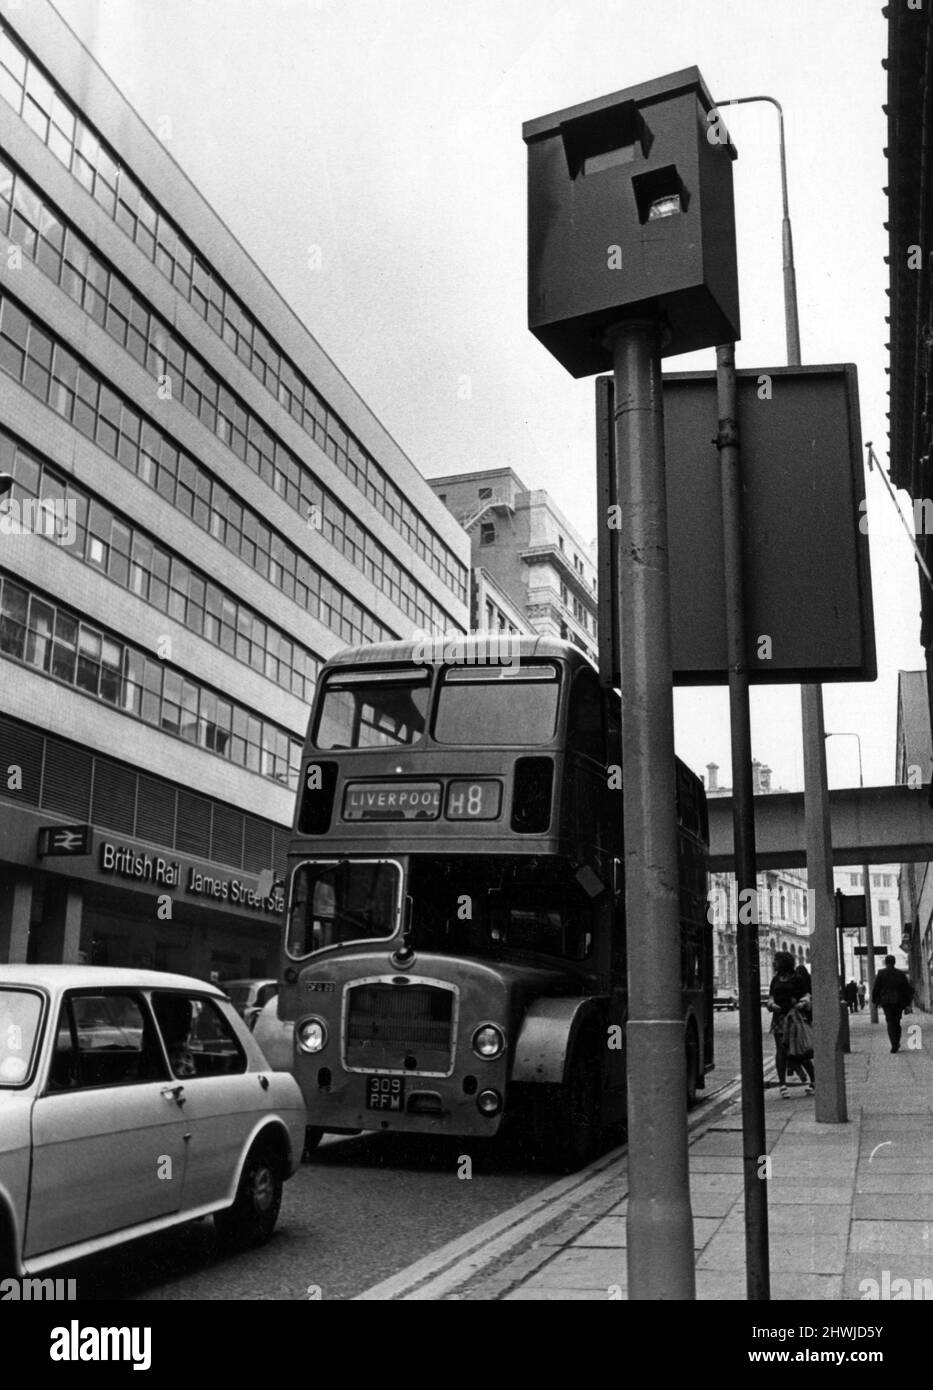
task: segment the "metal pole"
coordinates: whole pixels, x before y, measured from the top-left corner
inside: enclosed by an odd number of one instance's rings
[[[869,996],[870,1020],[871,1024],[878,1024],[878,1008],[872,997],[875,983],[875,967],[873,921],[870,880],[870,866],[866,863],[863,868],[866,904],[867,987]],[[859,741],[860,789],[863,785],[860,740]]]
[[[731,739],[734,858],[739,906],[737,932],[745,1216],[746,1285],[748,1301],[768,1301],[770,1296],[767,1188],[760,1176],[761,1157],[767,1153],[764,1103],[756,865],[751,735],[744,604],[740,460],[734,345],[717,346],[718,436],[722,477],[722,506]],[[756,908],[743,923],[742,905],[750,902]]]
[[[827,778],[822,687],[818,684],[801,686],[808,890],[812,892],[813,913],[811,931],[816,939],[813,957],[814,1056],[816,1079],[816,1120],[824,1122],[844,1122],[847,1118],[840,1015],[835,991],[831,992],[834,922],[831,827]],[[801,366],[801,356],[793,247],[788,201],[783,113],[778,103],[783,213],[782,234],[786,344],[788,365]]]
[[[874,986],[875,972],[873,922],[870,881],[870,865],[862,864],[863,883],[865,890],[866,909],[867,985],[870,1003],[870,1020],[872,1024],[878,1024],[878,1013],[877,1006],[870,998]],[[859,764],[859,783],[860,789],[864,787],[860,734],[853,731],[832,731],[825,737],[850,737],[856,739]]]
[[[838,945],[837,952],[838,986],[839,1043],[842,1053],[847,1054],[851,1051],[848,1004],[844,996],[846,980],[845,934],[843,925],[842,906],[843,892],[836,888],[834,898],[835,925]]]
[[[846,1119],[844,1068],[840,1048],[840,1017],[836,999],[821,1023],[817,1010],[829,1004],[829,983],[835,976],[835,954],[832,873],[832,852],[826,768],[822,690],[820,685],[801,685],[803,737],[808,890],[813,911],[810,921],[814,947],[812,952],[816,1087],[816,1116],[818,1120]],[[763,101],[771,104],[778,110],[782,207],[782,254],[787,365],[801,366],[801,355],[792,232],[790,218],[782,105],[772,96],[753,96],[716,104],[720,106]],[[838,1093],[830,1098],[826,1089],[833,1084]]]
[[[815,1114],[818,1122],[841,1123],[847,1120],[844,1066],[841,1037],[842,1021],[840,1011],[832,865],[829,850],[831,839],[821,687],[801,686],[802,696],[808,890],[812,907],[812,993],[816,1087]]]
[[[649,319],[618,323],[610,334],[614,368],[616,496],[625,499],[619,538],[620,631],[623,788],[628,979],[628,1018],[629,1202],[627,1222],[628,1295],[630,1300],[694,1300],[695,1268],[686,1125],[686,1071],[682,1001],[677,839],[673,803],[675,782],[668,548],[659,324]]]

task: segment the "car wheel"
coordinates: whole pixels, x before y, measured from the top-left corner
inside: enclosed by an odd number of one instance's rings
[[[320,1127],[307,1126],[305,1130],[303,1153],[302,1151],[302,1162],[310,1161],[311,1156],[321,1142],[325,1131]]]
[[[225,1211],[216,1213],[214,1219],[218,1234],[223,1242],[235,1248],[244,1248],[260,1244],[268,1239],[275,1227],[281,1203],[283,1183],[279,1164],[267,1144],[261,1142],[254,1145],[247,1156],[233,1205]]]

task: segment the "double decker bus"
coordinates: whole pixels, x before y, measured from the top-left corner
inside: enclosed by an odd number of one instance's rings
[[[510,638],[506,662],[495,639],[474,636],[446,644],[397,642],[343,650],[321,672],[303,755],[293,836],[290,843],[279,1017],[295,1023],[295,1071],[306,1101],[311,1143],[324,1132],[395,1131],[492,1138],[507,1122],[534,1153],[560,1169],[578,1167],[625,1117],[626,948],[622,855],[620,696],[602,688],[591,662],[572,644],[540,637]],[[707,920],[708,825],[703,784],[678,760],[671,787],[671,815],[678,815],[684,1028],[688,1099],[691,1103],[712,1063],[711,929]]]

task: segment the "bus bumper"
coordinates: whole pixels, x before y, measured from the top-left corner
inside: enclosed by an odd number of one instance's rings
[[[396,1076],[350,1073],[328,1077],[326,1068],[313,1068],[298,1077],[305,1098],[308,1125],[328,1131],[342,1129],[491,1138],[498,1135],[505,1117],[506,1089],[504,1069],[484,1067],[482,1076],[440,1078],[415,1075]],[[315,1074],[322,1070],[326,1073],[323,1078]]]

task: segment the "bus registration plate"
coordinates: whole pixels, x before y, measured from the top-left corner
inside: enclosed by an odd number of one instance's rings
[[[371,1075],[366,1078],[366,1108],[373,1110],[392,1111],[399,1112],[403,1110],[405,1077]]]

